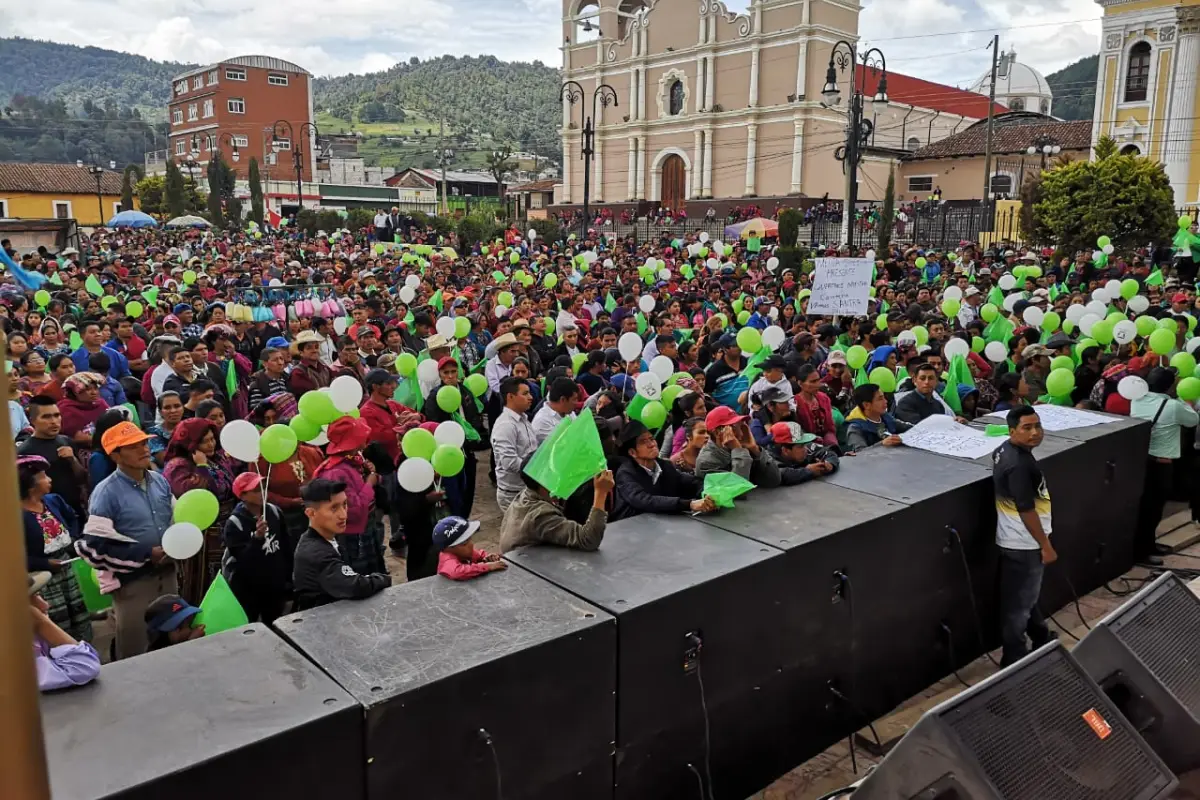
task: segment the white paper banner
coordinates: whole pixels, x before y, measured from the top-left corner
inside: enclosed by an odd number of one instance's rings
[[[871,259],[851,258],[821,258],[815,260],[814,284],[808,306],[808,314],[861,316],[867,313],[870,287],[874,263]]]
[[[988,437],[984,432],[958,423],[948,416],[939,415],[928,418],[900,436],[905,445],[942,455],[968,459],[975,459],[989,455],[998,447],[1006,441],[1008,437]]]
[[[1033,407],[1038,414],[1044,430],[1048,432],[1053,432],[1116,422],[1112,418],[1080,409],[1051,405],[1038,405]],[[979,421],[993,424],[1005,424],[1006,413],[989,415]]]

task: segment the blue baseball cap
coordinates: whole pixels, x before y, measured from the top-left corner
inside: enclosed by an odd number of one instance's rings
[[[473,535],[480,527],[480,521],[469,521],[461,517],[451,516],[439,521],[435,527],[432,536],[432,543],[435,549],[439,552],[449,547],[463,543]]]
[[[286,349],[290,346],[288,342],[282,335],[268,339],[265,345],[266,348],[277,348]]]
[[[190,304],[181,302],[177,304],[173,307],[173,313],[177,315],[184,312],[189,312],[193,310],[192,306]]]
[[[155,638],[155,634],[172,632],[200,613],[200,608],[191,605],[181,597],[177,595],[163,595],[155,600],[147,607],[144,617],[151,639]]]

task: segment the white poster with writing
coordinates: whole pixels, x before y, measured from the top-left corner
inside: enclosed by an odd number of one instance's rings
[[[1115,422],[1114,418],[1076,408],[1051,405],[1035,405],[1033,409],[1037,412],[1043,428],[1047,432],[1055,432]],[[1006,413],[989,415],[979,421],[995,424],[1005,424]]]
[[[815,260],[814,283],[808,306],[808,314],[861,316],[867,313],[874,261],[863,258],[820,258]]]
[[[975,459],[989,455],[998,447],[1006,441],[1008,437],[989,437],[983,432],[956,422],[948,416],[938,415],[926,419],[908,431],[899,435],[905,445],[942,455],[968,459]]]

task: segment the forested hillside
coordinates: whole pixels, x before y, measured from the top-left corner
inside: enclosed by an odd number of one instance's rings
[[[1092,119],[1095,100],[1095,88],[1099,60],[1099,56],[1090,56],[1046,77],[1054,95],[1052,114],[1064,120],[1079,120]]]

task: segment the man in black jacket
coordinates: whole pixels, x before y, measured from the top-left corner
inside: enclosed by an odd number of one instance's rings
[[[688,513],[708,513],[716,510],[716,505],[711,498],[694,499],[701,488],[700,483],[694,476],[682,473],[669,461],[658,458],[659,447],[652,433],[641,422],[633,421],[624,426],[620,439],[620,453],[628,457],[616,472],[616,501],[612,519],[623,519],[643,513],[677,514]]]
[[[391,585],[391,577],[386,574],[361,575],[348,565],[337,548],[334,537],[345,532],[348,504],[344,483],[317,478],[302,487],[301,494],[310,526],[301,537],[295,552],[293,577],[297,600],[297,610],[304,610],[328,604],[343,599],[363,599],[374,595]]]

